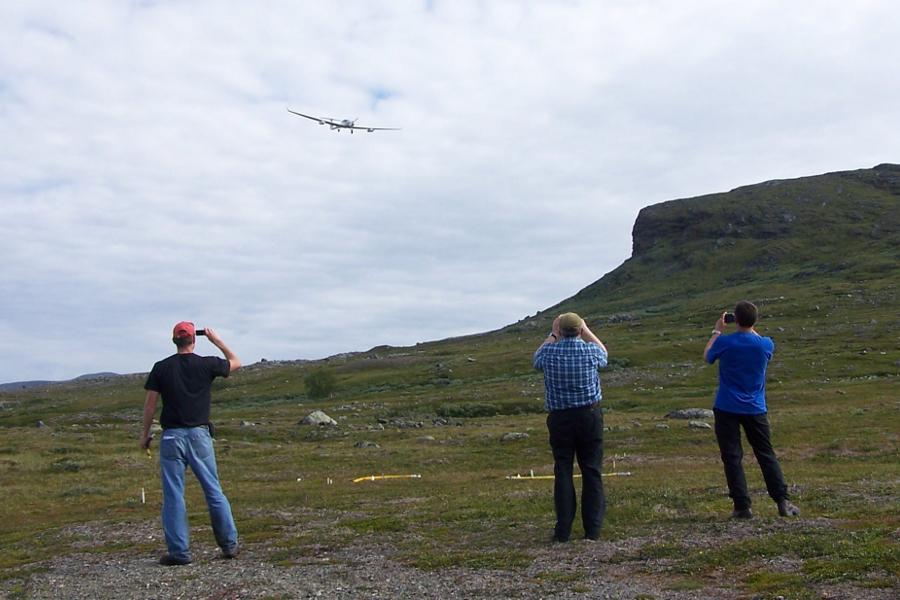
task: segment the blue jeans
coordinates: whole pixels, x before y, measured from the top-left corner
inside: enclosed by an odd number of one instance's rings
[[[217,544],[226,552],[235,549],[237,545],[237,532],[230,505],[220,486],[212,440],[206,426],[186,428],[171,428],[164,430],[160,444],[160,464],[163,492],[162,520],[168,552],[171,557],[178,559],[190,559],[189,527],[184,496],[184,480],[185,470],[188,465],[197,478],[204,492],[214,534]]]

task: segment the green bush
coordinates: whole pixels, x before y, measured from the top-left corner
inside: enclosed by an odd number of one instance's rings
[[[631,362],[628,358],[622,357],[609,357],[607,367],[610,369],[623,369],[631,367]]]
[[[444,404],[437,408],[436,412],[438,416],[448,418],[481,418],[505,415],[539,414],[544,412],[543,403],[533,401],[512,401],[495,404],[489,403],[468,402],[452,404]]]
[[[308,397],[312,399],[320,399],[329,397],[333,392],[336,386],[336,380],[334,374],[330,371],[323,369],[318,369],[308,373],[304,379]]]
[[[490,417],[500,414],[499,408],[495,405],[491,404],[475,403],[462,403],[460,404],[450,404],[439,407],[437,411],[438,416],[448,418],[467,418]]]

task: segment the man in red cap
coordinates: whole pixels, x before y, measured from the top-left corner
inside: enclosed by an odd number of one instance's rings
[[[143,428],[140,440],[141,448],[149,448],[151,437],[150,430],[156,410],[158,398],[162,398],[161,424],[163,431],[160,447],[160,466],[163,490],[162,520],[168,552],[159,560],[166,566],[190,564],[191,560],[189,544],[189,529],[184,496],[184,472],[189,465],[202,487],[208,507],[215,537],[224,558],[234,558],[238,552],[237,532],[230,505],[220,485],[210,429],[211,385],[215,377],[225,377],[241,367],[241,362],[211,328],[196,331],[192,322],[180,322],[173,328],[173,341],[177,349],[176,354],[154,364],[144,387],[147,391],[143,414]],[[225,358],[198,355],[193,353],[198,333],[205,336],[224,354]]]

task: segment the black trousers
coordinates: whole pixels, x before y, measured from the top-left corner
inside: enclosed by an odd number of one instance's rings
[[[555,538],[559,540],[569,540],[576,511],[576,495],[573,478],[573,459],[577,458],[582,475],[581,513],[585,537],[595,539],[599,536],[605,514],[606,504],[601,474],[601,467],[603,455],[603,417],[598,403],[593,406],[550,412],[547,418],[549,437],[554,459],[554,500],[556,516]]]
[[[738,510],[750,508],[751,502],[742,465],[743,451],[741,440],[742,427],[752,448],[763,475],[769,496],[776,502],[788,498],[787,489],[779,463],[771,444],[769,423],[767,414],[750,415],[738,414],[715,409],[715,430],[730,496],[734,503],[734,508]]]

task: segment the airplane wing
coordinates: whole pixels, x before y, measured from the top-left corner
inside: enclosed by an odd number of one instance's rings
[[[340,124],[331,119],[327,118],[321,118],[308,115],[297,112],[290,109],[286,109],[291,113],[308,119],[313,120],[321,124],[327,124],[336,126],[340,126]]]
[[[386,130],[401,130],[401,128],[374,127],[358,126],[347,127],[351,129],[361,130],[365,130],[369,132],[375,131]]]

